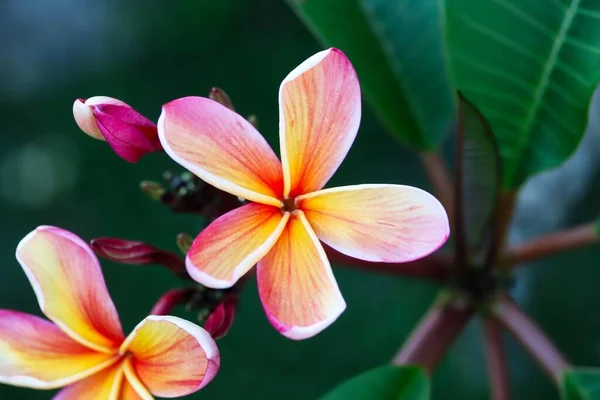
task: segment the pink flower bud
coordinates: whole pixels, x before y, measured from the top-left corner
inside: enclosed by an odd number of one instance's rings
[[[214,311],[213,313],[209,315],[203,328],[210,333],[215,340],[225,336],[230,328],[234,320],[236,310],[237,302],[236,298],[233,296],[228,296]]]
[[[100,140],[105,140],[117,155],[129,162],[136,162],[147,153],[155,151],[161,151],[162,147],[158,138],[156,125],[124,102],[106,96],[96,96],[86,100],[78,99],[74,102],[73,109],[74,118],[80,129],[90,136]]]
[[[157,248],[142,242],[113,238],[98,238],[91,241],[91,246],[97,255],[115,262],[125,264],[142,265],[155,264],[165,266],[177,275],[181,277],[188,277],[183,260],[174,254]]]

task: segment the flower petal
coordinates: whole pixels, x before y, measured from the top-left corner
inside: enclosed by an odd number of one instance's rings
[[[134,398],[139,398],[143,400],[153,400],[153,397],[144,384],[140,380],[134,368],[134,367],[130,357],[124,361],[123,366],[124,373],[126,378],[123,387],[124,394]]]
[[[279,93],[280,121],[280,140],[284,179],[284,197],[291,197],[321,189],[337,169],[345,157],[354,140],[360,123],[361,111],[360,88],[356,74],[350,62],[340,50],[332,48],[315,54],[297,67],[282,82]]]
[[[172,159],[210,184],[224,191],[252,201],[279,206],[283,188],[281,164],[267,142],[251,124],[238,114],[210,99],[199,97],[185,97],[173,101],[163,106],[163,110],[158,123],[159,138],[166,152]]]
[[[298,204],[304,211],[308,220],[319,238],[328,245],[341,252],[352,257],[375,262],[406,262],[421,258],[435,251],[445,243],[449,235],[449,226],[446,212],[438,200],[430,194],[420,189],[408,186],[396,185],[357,185],[322,190],[298,198]]]
[[[87,244],[74,234],[59,228],[43,226],[28,234],[18,245],[16,255],[28,278],[35,292],[41,309],[48,318],[54,322],[69,336],[88,347],[103,352],[113,352],[120,344],[124,338],[116,310],[107,290],[98,260]]]
[[[116,361],[117,356],[90,350],[72,339],[51,322],[32,315],[10,310],[0,310],[0,383],[39,389],[47,389],[61,387],[84,378],[107,366]]]
[[[67,387],[60,391],[52,400],[120,400],[120,394],[123,381],[123,370],[120,362],[112,366]]]
[[[251,203],[233,210],[214,221],[198,235],[191,247],[186,259],[187,270],[192,278],[206,286],[213,288],[229,288],[265,255],[275,243],[281,234],[289,217],[289,213],[282,213],[279,208],[255,203]]]
[[[259,294],[264,308],[270,321],[279,332],[289,338],[298,340],[314,336],[335,321],[345,308],[345,302],[333,276],[329,262],[319,241],[302,212],[298,211],[290,220],[281,236],[274,247],[258,264],[257,275]]]
[[[166,397],[175,397],[187,395],[196,391],[203,387],[211,381],[219,368],[220,358],[216,343],[204,329],[188,321],[172,316],[148,316],[140,323],[128,337],[121,347],[122,352],[129,352],[132,356],[131,361],[136,374],[145,387],[155,396]],[[130,380],[131,384],[137,389],[136,384]],[[128,370],[125,375],[129,378]]]
[[[120,400],[145,400],[143,399],[129,382],[126,378],[123,382],[121,391],[121,395],[119,399]]]

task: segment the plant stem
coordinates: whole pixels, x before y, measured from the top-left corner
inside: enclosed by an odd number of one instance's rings
[[[517,193],[516,191],[506,191],[501,193],[496,216],[494,222],[494,230],[492,234],[491,243],[485,264],[485,267],[488,271],[498,265],[497,260],[499,254],[501,254],[506,246],[508,232],[512,218],[516,201]]]
[[[165,315],[169,314],[171,310],[177,306],[188,302],[191,298],[196,292],[196,289],[192,287],[185,288],[179,288],[170,290],[164,293],[158,300],[151,310],[149,315]]]
[[[422,319],[406,341],[401,349],[392,360],[392,364],[396,365],[417,364],[421,366],[430,374],[433,372],[448,350],[473,316],[474,312],[472,308],[461,308],[453,305],[447,302],[436,302]]]
[[[596,229],[596,223],[588,223],[579,226],[557,232],[551,233],[537,238],[508,250],[505,256],[507,262],[513,265],[520,264],[545,258],[563,251],[579,248],[600,242]]]
[[[451,255],[438,252],[421,259],[405,263],[396,263],[370,262],[354,258],[343,254],[325,245],[324,247],[329,259],[332,264],[339,264],[357,269],[380,272],[395,275],[432,280],[439,283],[443,282],[450,277],[450,268],[452,259]]]
[[[450,221],[451,226],[453,226],[453,220],[455,216],[455,208],[452,182],[450,178],[444,161],[438,152],[420,152],[421,159],[430,181],[438,198],[445,208]]]
[[[520,308],[510,297],[503,295],[494,308],[495,315],[502,324],[536,360],[549,376],[558,384],[561,378],[562,372],[569,365],[561,353],[540,329]]]
[[[487,318],[483,321],[484,339],[487,362],[489,370],[492,395],[492,400],[506,400],[510,399],[510,387],[506,356],[503,344],[502,331],[501,324],[496,320],[492,318]]]

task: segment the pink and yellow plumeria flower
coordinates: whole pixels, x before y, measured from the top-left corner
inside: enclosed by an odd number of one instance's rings
[[[449,232],[447,216],[442,206],[433,196],[419,189],[400,185],[374,184],[322,189],[348,153],[357,133],[361,114],[360,88],[356,74],[349,60],[338,49],[328,49],[312,56],[291,72],[283,81],[279,90],[281,162],[255,128],[242,117],[212,100],[200,97],[181,98],[164,105],[157,127],[162,146],[171,158],[213,186],[252,202],[220,217],[198,235],[188,253],[186,262],[189,274],[200,283],[213,288],[228,288],[257,263],[259,294],[269,320],[284,335],[293,339],[303,339],[315,335],[333,322],[345,308],[345,302],[334,279],[330,265],[319,239],[340,252],[363,260],[383,262],[404,262],[421,258],[439,248],[447,239]]]
[[[153,399],[153,395],[172,398],[193,393],[211,381],[219,368],[219,354],[215,342],[205,330],[188,321],[173,316],[148,316],[125,338],[113,303],[110,297],[97,259],[86,243],[73,234],[59,228],[45,226],[38,228],[23,239],[17,249],[17,256],[35,292],[41,309],[51,322],[33,315],[10,310],[0,310],[0,382],[13,385],[39,389],[51,389],[67,386],[55,396],[54,400],[116,400]]]

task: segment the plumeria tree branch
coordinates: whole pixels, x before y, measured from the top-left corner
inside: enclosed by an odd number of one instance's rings
[[[489,373],[493,400],[508,400],[510,397],[510,385],[509,381],[507,360],[502,338],[503,329],[500,323],[496,320],[492,318],[486,318],[483,323],[485,350]]]
[[[356,269],[360,269],[368,271],[374,271],[394,275],[431,280],[440,283],[449,279],[451,273],[450,268],[453,257],[449,254],[438,252],[432,254],[424,258],[410,262],[404,263],[394,263],[370,262],[354,258],[343,254],[327,246],[324,246],[329,259],[332,264],[339,264]]]
[[[502,296],[494,308],[495,315],[499,321],[520,343],[536,360],[539,364],[554,381],[558,384],[561,378],[563,370],[569,366],[568,362],[560,352],[542,331],[520,308],[509,296]]]
[[[453,219],[455,215],[454,192],[452,181],[450,177],[444,160],[438,152],[425,152],[420,153],[421,159],[430,181],[438,198],[445,208],[451,225],[453,225]]]
[[[515,266],[523,265],[525,263],[542,259],[564,251],[571,250],[591,245],[600,242],[595,222],[591,222],[557,232],[554,232],[534,239],[525,243],[509,249],[504,256],[507,262]]]
[[[401,349],[392,360],[392,364],[397,365],[418,364],[430,373],[434,371],[458,336],[463,330],[474,314],[475,309],[456,304],[447,298],[436,302],[422,319],[406,341]]]
[[[494,230],[492,234],[491,242],[485,266],[488,271],[498,265],[497,260],[499,256],[505,248],[509,229],[513,214],[517,195],[517,191],[509,191],[501,193],[497,211],[495,218]]]

